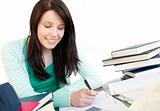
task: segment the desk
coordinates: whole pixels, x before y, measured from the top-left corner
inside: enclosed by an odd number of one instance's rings
[[[143,95],[134,102],[131,106],[128,111],[159,111],[160,109],[160,104],[159,106],[160,100],[160,80],[158,77],[156,80],[144,89],[144,91]]]
[[[119,79],[113,82],[109,82],[111,83],[107,84],[108,85],[110,90],[112,90],[111,93],[118,93],[123,94],[128,97],[130,97],[136,100],[142,94],[145,87],[157,78],[160,78],[160,68],[156,70],[158,71],[152,70],[142,73],[150,73],[148,74],[150,75],[146,74],[146,76],[142,76],[126,80],[122,81],[119,81]],[[107,94],[103,91],[99,93],[100,94],[96,96],[95,100],[92,105],[91,105],[87,107],[83,107],[79,108],[75,107],[66,107],[60,108],[60,111],[84,111],[94,106],[103,109],[105,111],[126,111],[129,109],[126,106],[119,101],[115,100],[114,98]],[[130,92],[131,93],[126,93],[126,92]],[[141,111],[143,110],[138,110]],[[108,88],[107,86],[106,88]],[[134,109],[133,111],[135,111]],[[160,85],[160,82],[159,83]]]
[[[132,97],[134,98],[132,99],[136,99],[140,97],[138,96],[142,94],[140,93],[143,93],[144,88],[148,86],[150,84],[155,80],[158,78],[160,78],[160,68],[157,68],[157,69],[141,72],[141,76],[129,79],[123,81],[119,81],[112,83],[108,84],[108,86],[110,90],[111,94],[117,93],[115,94],[122,94],[127,96],[128,95]]]

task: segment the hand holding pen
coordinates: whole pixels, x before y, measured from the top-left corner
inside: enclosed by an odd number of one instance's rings
[[[71,104],[71,105],[75,106],[79,106],[77,107],[82,106],[86,106],[90,105],[93,101],[95,97],[98,93],[98,91],[96,91],[92,90],[92,89],[87,80],[85,78],[84,81],[85,85],[89,88],[88,89],[84,88],[79,90],[72,93],[70,97],[71,97],[71,102],[70,100]]]
[[[89,88],[87,89],[93,90],[91,87],[86,79],[84,77],[84,81],[85,85]],[[101,91],[105,89],[101,86],[102,87],[99,87],[95,89],[94,90],[95,91]]]
[[[87,86],[89,90],[93,90],[92,91],[91,93],[95,95],[94,96],[98,94],[98,89],[97,91],[92,89],[91,86],[90,86],[88,81],[84,78],[84,82],[86,86]]]

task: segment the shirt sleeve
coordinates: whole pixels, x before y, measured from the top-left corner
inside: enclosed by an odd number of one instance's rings
[[[54,106],[55,108],[60,107],[70,106],[70,93],[67,88],[68,87],[64,87],[62,88],[61,88],[55,91],[54,93],[53,102],[54,102]]]
[[[87,53],[87,55],[84,53],[80,53],[80,55],[79,56],[81,61],[79,65],[79,73],[82,78],[76,82],[71,85],[68,86],[68,90],[71,92],[75,91],[73,90],[78,90],[82,88],[87,88],[87,87],[84,82],[84,77],[87,80],[92,89],[95,89],[101,86],[102,86],[103,82],[102,84],[101,74],[104,73],[102,69],[101,71],[101,67],[100,65],[102,64],[98,64],[96,60],[88,55]]]
[[[92,89],[98,88],[98,87],[102,86],[102,83],[100,74],[104,72],[100,72],[102,71],[97,69],[99,67],[92,63],[96,61],[93,61],[93,59],[90,59],[86,57],[84,58],[81,57],[81,64],[79,65],[79,69],[80,69],[79,73],[81,77],[81,79],[71,84],[66,85],[66,86],[61,88],[58,90],[54,92],[54,106],[57,107],[68,106],[72,105],[70,103],[70,94],[75,91],[77,91],[83,88],[87,88],[87,87],[84,82],[84,78],[83,80],[84,77],[88,82]],[[66,78],[69,79],[71,78]]]
[[[30,84],[28,74],[26,71],[25,67],[25,63],[24,62],[22,50],[23,50],[23,46],[20,47],[20,46],[21,45],[14,42],[10,42],[12,43],[8,43],[4,45],[1,51],[3,53],[1,53],[3,65],[5,70],[5,73],[10,84],[12,85],[16,92],[19,98],[21,98],[23,97],[32,95],[37,94],[33,89]]]

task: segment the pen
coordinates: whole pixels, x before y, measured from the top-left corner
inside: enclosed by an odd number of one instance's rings
[[[84,77],[84,82],[89,89],[92,90],[92,89],[89,84],[88,82]]]

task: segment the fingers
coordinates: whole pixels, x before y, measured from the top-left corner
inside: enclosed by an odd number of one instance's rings
[[[96,91],[91,90],[87,89],[82,89],[82,93],[83,92],[81,96],[80,103],[81,106],[87,106],[91,104],[92,104],[93,100],[94,102],[95,96],[96,96],[98,92]]]
[[[91,99],[86,98],[82,98],[80,101],[80,106],[82,107],[87,106],[91,104],[92,104],[92,103],[94,99],[95,98],[89,98]]]
[[[87,89],[81,89],[81,90],[74,92],[71,94],[71,104],[74,106],[87,106],[91,104],[94,100],[94,99],[98,92],[96,91],[91,90]]]
[[[98,94],[98,91],[91,90],[87,89],[83,89],[86,93],[88,95],[94,96]]]

